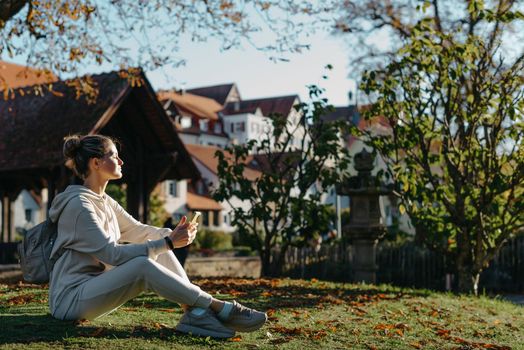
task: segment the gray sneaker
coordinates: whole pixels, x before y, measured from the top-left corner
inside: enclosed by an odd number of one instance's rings
[[[236,331],[243,332],[247,332],[254,331],[262,327],[267,320],[267,316],[266,313],[262,312],[246,307],[235,301],[233,301],[233,307],[227,320],[223,320],[223,324],[228,327]]]
[[[209,336],[215,338],[232,338],[236,333],[231,329],[226,327],[217,319],[215,314],[211,310],[207,309],[203,315],[196,316],[189,311],[186,311],[183,315],[175,329],[177,331],[194,335],[206,337]]]

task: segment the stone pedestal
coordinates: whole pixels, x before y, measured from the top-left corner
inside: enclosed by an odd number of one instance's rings
[[[355,155],[354,159],[355,165],[359,175],[351,177],[348,181],[337,186],[337,194],[350,195],[350,214],[349,223],[342,228],[343,234],[350,239],[353,250],[353,259],[352,263],[353,279],[355,282],[376,283],[376,273],[377,269],[376,260],[376,246],[380,238],[385,234],[386,230],[383,220],[383,211],[380,196],[392,193],[389,189],[382,185],[378,179],[370,174],[374,166],[374,155],[365,150]]]

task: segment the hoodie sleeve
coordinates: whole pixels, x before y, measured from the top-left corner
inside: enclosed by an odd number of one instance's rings
[[[141,244],[120,244],[103,229],[100,225],[95,211],[91,203],[86,200],[81,200],[81,208],[75,222],[75,230],[73,242],[68,245],[69,248],[85,253],[93,255],[102,262],[115,266],[119,265],[137,256],[148,256],[154,258],[158,255],[169,250],[163,239],[152,240]]]
[[[121,235],[120,241],[134,243],[142,243],[148,240],[157,240],[169,235],[172,230],[167,228],[160,228],[153,226],[142,224],[125,211],[114,199],[110,199],[110,204],[113,209],[117,219]]]

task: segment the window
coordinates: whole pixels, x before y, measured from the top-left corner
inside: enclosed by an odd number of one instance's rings
[[[204,183],[202,181],[198,181],[196,184],[196,190],[197,194],[201,195],[205,194],[205,190]]]
[[[209,225],[209,211],[203,211],[202,216],[202,218],[203,222],[202,220],[203,226],[204,226],[208,227]]]
[[[234,133],[234,123],[230,123],[230,132],[233,133]]]
[[[25,209],[25,218],[26,222],[32,222],[32,210],[30,209]]]
[[[220,134],[222,131],[222,125],[218,122],[217,121],[214,125],[214,131],[216,134]]]
[[[220,215],[219,211],[214,211],[213,214],[213,225],[215,226],[219,226],[219,219]]]
[[[235,132],[245,132],[245,122],[238,122],[236,123],[235,124]]]
[[[229,216],[228,214],[224,214],[223,217],[223,221],[225,224],[229,224]]]
[[[201,119],[199,122],[200,130],[206,132],[208,131],[209,127],[209,121],[204,119]]]
[[[178,197],[177,184],[177,182],[175,181],[170,181],[169,184],[169,191],[168,189],[169,195],[170,195],[174,197]]]

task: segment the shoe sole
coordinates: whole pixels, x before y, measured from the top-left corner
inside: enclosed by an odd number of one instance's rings
[[[182,324],[183,325],[179,325],[174,329],[177,331],[184,333],[205,337],[209,336],[215,338],[230,338],[234,336],[234,332],[227,332],[229,333],[222,332],[212,331],[205,329],[188,325]]]
[[[251,332],[260,329],[267,321],[267,317],[263,319],[265,320],[259,322],[259,323],[248,326],[243,326],[235,325],[228,323],[223,322],[223,325],[236,331],[241,332]]]

